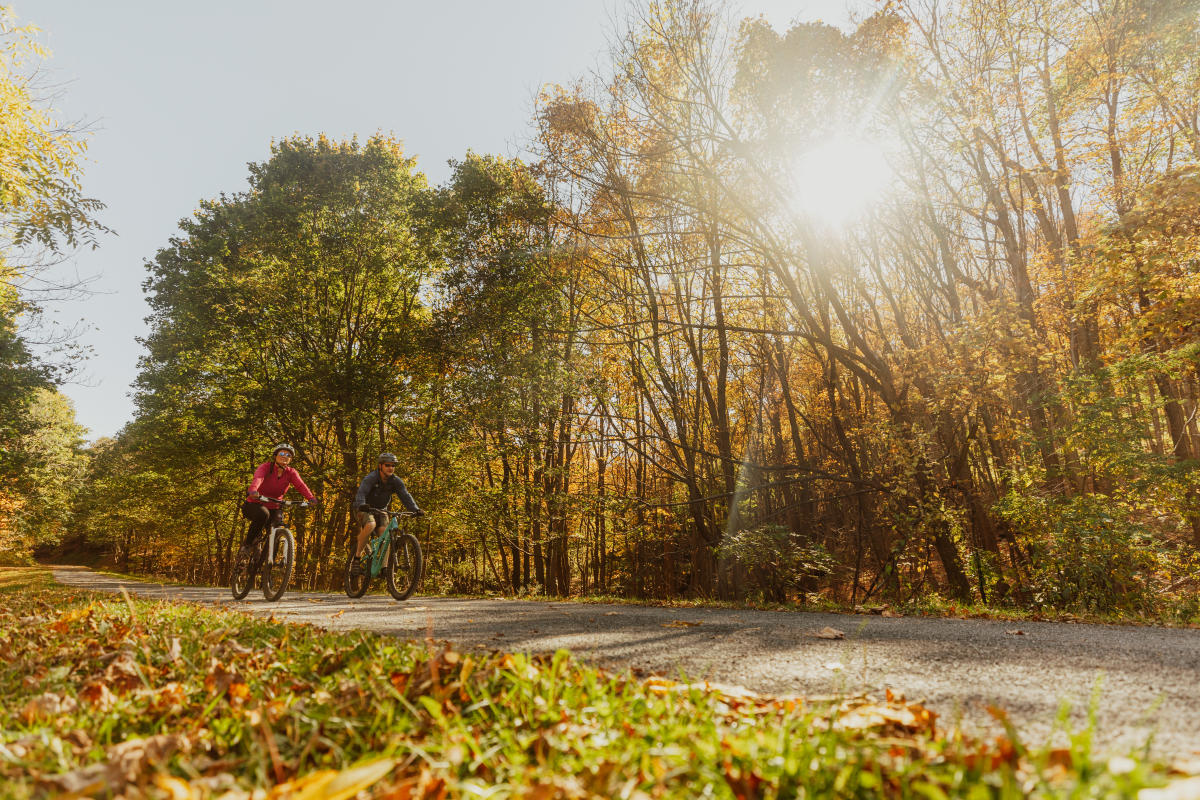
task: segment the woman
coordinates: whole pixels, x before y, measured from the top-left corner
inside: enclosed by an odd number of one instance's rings
[[[315,503],[315,497],[295,469],[289,466],[296,452],[288,443],[275,446],[271,459],[259,466],[255,471],[241,510],[244,518],[251,522],[243,543],[241,555],[248,552],[268,523],[275,525],[282,524],[279,507],[271,498],[282,498],[290,486],[294,487],[311,503]]]

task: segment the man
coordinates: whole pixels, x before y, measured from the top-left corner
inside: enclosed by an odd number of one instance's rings
[[[363,568],[361,559],[369,536],[377,527],[381,530],[385,530],[389,520],[385,510],[391,501],[393,494],[398,497],[406,508],[416,516],[424,516],[423,512],[409,493],[403,481],[395,473],[398,458],[389,451],[379,455],[377,469],[365,476],[359,487],[354,501],[359,517],[360,528],[355,549],[355,557],[351,566],[352,574],[361,574]]]

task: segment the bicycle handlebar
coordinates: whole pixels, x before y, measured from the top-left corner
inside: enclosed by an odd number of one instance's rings
[[[309,501],[305,500],[298,501],[294,500],[286,500],[282,498],[273,498],[260,494],[259,499],[269,502],[279,503],[281,507],[290,508],[292,507],[305,508],[311,507]]]
[[[373,507],[369,507],[372,512],[378,512],[387,514],[394,517],[406,518],[407,517],[414,517],[418,515],[413,512],[409,511],[391,511],[387,509],[382,509]]]

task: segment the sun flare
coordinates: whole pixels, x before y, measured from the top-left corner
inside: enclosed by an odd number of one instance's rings
[[[829,142],[807,151],[796,160],[792,178],[794,211],[810,220],[832,227],[840,228],[856,220],[873,204],[878,201],[892,180],[893,174],[882,147],[875,143],[848,138]]]

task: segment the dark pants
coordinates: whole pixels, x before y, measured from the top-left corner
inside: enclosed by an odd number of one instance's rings
[[[282,524],[282,509],[270,509],[263,505],[246,500],[242,505],[241,512],[243,517],[251,522],[243,542],[243,546],[248,546],[254,543],[267,525],[277,526]]]

